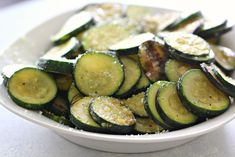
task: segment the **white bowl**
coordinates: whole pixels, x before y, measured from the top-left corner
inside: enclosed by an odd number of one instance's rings
[[[12,112],[28,120],[50,129],[66,139],[79,145],[99,150],[111,152],[133,153],[157,151],[177,146],[185,143],[191,140],[216,129],[231,121],[235,116],[235,104],[231,105],[230,109],[221,115],[217,117],[191,127],[176,131],[157,134],[143,135],[114,135],[95,133],[74,129],[60,124],[49,119],[36,112],[25,109],[16,105],[9,97],[5,88],[1,82],[0,89],[0,103],[6,108]],[[50,47],[50,36],[54,34],[58,30],[61,25],[74,11],[69,11],[41,24],[41,25],[35,28],[21,38],[16,41],[0,55],[0,70],[5,64],[24,63],[34,64],[39,57]],[[226,37],[225,41],[231,41],[231,46],[234,39],[231,35]],[[160,11],[167,11],[164,9],[158,9]]]

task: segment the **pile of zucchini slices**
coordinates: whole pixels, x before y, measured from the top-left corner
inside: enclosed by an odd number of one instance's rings
[[[231,49],[218,45],[222,35],[226,33],[232,29],[232,25],[225,20],[210,20],[205,18],[200,11],[190,13],[160,12],[152,8],[136,6],[126,6],[119,4],[106,3],[89,5],[80,10],[69,18],[55,35],[51,39],[54,46],[41,57],[35,65],[24,65],[20,64],[8,65],[2,69],[2,74],[6,88],[12,100],[19,106],[32,110],[38,110],[47,117],[59,123],[87,131],[114,134],[142,134],[176,130],[192,126],[219,115],[228,109],[235,96],[235,80],[230,77],[235,67],[235,54]]]

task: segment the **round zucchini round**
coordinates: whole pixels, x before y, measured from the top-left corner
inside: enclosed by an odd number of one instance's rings
[[[56,96],[57,94],[57,87],[54,79],[48,74],[38,69],[34,68],[24,68],[14,73],[10,78],[7,86],[8,92],[14,102],[19,105],[25,108],[30,109],[41,109],[50,104]]]

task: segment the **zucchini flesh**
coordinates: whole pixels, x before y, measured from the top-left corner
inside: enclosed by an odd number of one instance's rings
[[[141,134],[152,133],[156,133],[160,132],[164,130],[161,126],[157,125],[152,119],[148,118],[144,118],[136,117],[136,123],[134,129],[135,132]]]
[[[149,117],[156,123],[165,129],[172,130],[173,128],[164,122],[164,121],[160,116],[158,110],[157,112],[156,103],[156,98],[158,89],[163,85],[169,82],[165,81],[157,81],[148,88],[145,94],[144,105],[146,111]]]
[[[142,117],[148,117],[148,116],[144,108],[144,92],[141,92],[141,93],[134,95],[131,97],[125,100],[124,103],[135,115]]]
[[[204,63],[203,63],[201,64],[200,65],[203,72],[204,72],[207,77],[211,82],[213,84],[219,89],[226,94],[232,97],[235,97],[235,93],[228,88],[223,85],[218,79],[213,71],[213,69],[212,71],[214,65],[213,64],[209,65],[208,65]]]
[[[7,86],[8,92],[13,101],[17,104],[25,108],[30,109],[39,109],[43,108],[51,103],[54,98],[56,97],[57,91],[57,87],[55,81],[46,73],[42,71],[35,68],[24,68],[14,73],[10,78]]]
[[[187,71],[190,69],[193,69],[194,67],[193,65],[187,64],[186,63],[171,59],[170,59],[166,62],[165,67],[165,73],[169,81],[173,81],[177,82],[180,77]]]
[[[141,71],[138,64],[133,60],[127,57],[120,57],[120,61],[121,61],[124,67],[124,81],[120,87],[120,88],[115,94],[115,96],[119,97],[123,97],[127,96],[139,80],[141,76]]]
[[[141,44],[139,48],[139,57],[141,65],[147,77],[148,77],[150,81],[154,82],[160,79],[162,75],[164,72],[164,64],[166,61],[167,57],[167,53],[165,49],[160,43],[155,41],[150,40]]]
[[[94,121],[90,115],[89,111],[89,107],[92,102],[94,98],[88,97],[84,97],[73,104],[70,109],[70,119],[72,123],[80,129],[88,131],[97,132],[105,132],[105,129],[103,128],[98,124]]]
[[[122,104],[120,100],[109,97],[96,97],[90,106],[89,111],[90,109],[90,113],[93,119],[103,127],[106,128],[112,132],[119,133],[128,133],[132,130],[136,120],[134,116],[130,110]]]
[[[68,91],[72,83],[72,76],[70,75],[60,75],[58,74],[53,76],[55,76],[55,79],[58,89],[62,91]]]
[[[157,95],[157,109],[162,119],[168,124],[175,127],[176,128],[180,128],[188,126],[194,124],[197,120],[198,119],[197,116],[196,116],[187,110],[181,102],[179,97],[177,93],[176,83],[172,83],[167,83],[159,88]]]
[[[71,105],[82,98],[83,96],[82,95],[78,90],[74,84],[75,83],[72,83],[68,91],[67,97],[68,95],[68,100]]]
[[[78,59],[74,69],[74,77],[75,83],[79,91],[85,95],[94,96],[100,96],[113,95],[120,87],[124,79],[124,73],[123,68],[118,59],[114,56],[110,54],[88,51],[88,52],[84,54]]]
[[[85,32],[82,36],[82,43],[85,50],[90,50],[88,49],[96,50],[100,50],[105,51],[103,50],[108,50],[109,46],[110,46],[130,36],[131,34],[131,32],[125,27],[119,24],[102,24],[104,25],[94,27]]]
[[[193,56],[194,57],[198,57],[205,56],[209,55],[210,51],[210,47],[208,43],[203,39],[197,36],[192,34],[182,33],[169,33],[168,35],[164,37],[164,40],[167,48],[170,49],[169,51],[180,54],[180,55],[189,57]]]
[[[148,40],[152,40],[154,38],[154,34],[150,33],[141,33],[143,34],[134,35],[136,36],[131,36],[117,43],[114,43],[116,44],[110,46],[109,48],[111,51],[115,51],[116,52],[120,55],[128,54],[132,54],[139,51],[138,50],[139,45]]]
[[[216,61],[219,65],[219,66],[228,71],[233,71],[231,70],[235,69],[235,54],[231,49],[224,47],[215,45],[211,45],[211,47],[215,55],[215,59]]]
[[[101,4],[92,4],[87,6],[84,10],[89,12],[93,15],[94,19],[97,23],[101,23],[109,21],[118,19],[123,17],[124,16],[125,6],[117,3],[103,3]]]
[[[200,69],[192,69],[185,73],[181,78],[178,83],[178,92],[182,101],[187,108],[192,112],[197,115],[201,117],[212,117],[218,115],[222,113],[228,109],[230,105],[230,100],[228,96],[227,96],[213,85],[207,78]]]
[[[214,65],[213,68],[214,69],[212,69],[216,76],[221,82],[224,86],[228,88],[233,92],[235,92],[235,80],[232,78],[224,74],[219,68]]]
[[[94,24],[93,18],[91,14],[89,12],[83,11],[76,14],[75,14],[68,19],[62,27],[52,38],[53,43],[56,45],[58,45],[65,42],[71,38],[71,37],[75,36],[79,33],[87,29]]]
[[[139,91],[145,90],[150,84],[150,83],[149,79],[148,79],[143,71],[141,71],[141,76],[135,87],[134,91],[138,92]]]

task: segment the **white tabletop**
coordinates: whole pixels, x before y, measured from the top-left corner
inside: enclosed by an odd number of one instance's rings
[[[71,143],[58,136],[51,131],[47,129],[27,121],[17,116],[0,106],[0,157],[22,157],[26,156],[37,157],[53,157],[51,156],[62,157],[66,156],[73,157],[101,157],[110,156],[123,157],[127,156],[156,157],[168,157],[172,156],[177,157],[234,157],[235,151],[235,120],[221,128],[213,132],[203,136],[191,142],[175,148],[158,152],[142,154],[115,154],[97,151],[81,147]],[[56,0],[42,0],[26,1],[10,7],[8,7],[0,10],[0,50],[5,47],[18,37],[33,27],[51,17],[70,8],[75,8],[83,5],[85,1],[73,0],[60,1]],[[177,8],[187,8],[192,7],[206,10],[215,11],[231,17],[232,8],[233,4],[224,0],[223,2],[218,2],[210,1],[206,3],[198,0],[196,5],[195,2],[191,1],[185,4],[186,1],[177,1],[178,5],[182,3],[182,6]],[[175,2],[173,1],[154,0],[148,0],[149,4],[160,6],[168,6],[173,7]],[[135,3],[143,3],[144,1],[139,0]]]

